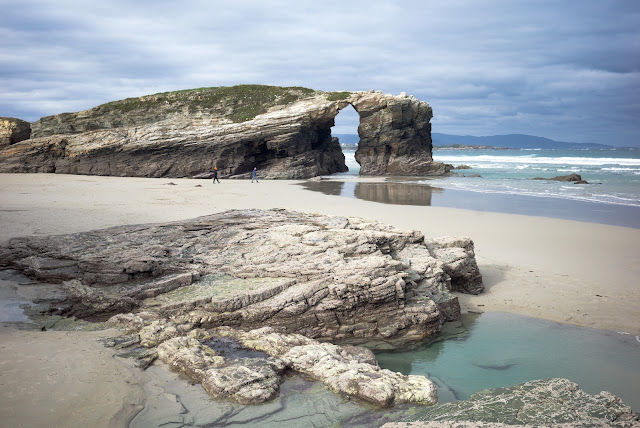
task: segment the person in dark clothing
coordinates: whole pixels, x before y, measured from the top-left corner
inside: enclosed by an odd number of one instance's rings
[[[215,184],[216,180],[219,184],[220,182],[218,178],[218,172],[217,167],[214,167],[213,180],[214,185]]]
[[[258,183],[257,174],[257,167],[254,167],[254,171],[253,169],[251,177],[251,182],[253,183],[254,178],[257,184]]]

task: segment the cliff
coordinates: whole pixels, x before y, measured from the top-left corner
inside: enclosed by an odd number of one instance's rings
[[[44,117],[31,125],[31,139],[0,149],[0,172],[47,172],[96,175],[161,177],[209,177],[214,166],[218,167],[221,177],[231,178],[244,177],[256,166],[262,178],[308,178],[347,170],[338,140],[330,135],[335,116],[350,103],[360,115],[360,144],[356,155],[363,175],[436,175],[445,173],[445,165],[432,162],[430,130],[431,106],[406,95],[395,96],[372,91],[330,93],[297,87],[286,88],[255,85],[243,85],[229,88],[206,88],[158,94],[112,102],[81,112]]]
[[[14,118],[4,117],[0,117],[0,148],[8,146],[30,138],[31,128],[29,122]]]

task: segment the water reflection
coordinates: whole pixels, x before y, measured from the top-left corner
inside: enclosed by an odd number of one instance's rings
[[[431,206],[432,195],[442,193],[445,189],[430,186],[425,184],[417,183],[381,182],[346,182],[330,180],[321,180],[319,181],[308,181],[301,184],[304,187],[309,190],[321,192],[327,195],[331,195],[351,197],[363,200],[388,204],[404,205]]]

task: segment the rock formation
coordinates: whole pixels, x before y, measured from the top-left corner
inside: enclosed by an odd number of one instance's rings
[[[19,119],[14,118],[0,117],[0,148],[8,146],[30,138],[31,130],[30,123]]]
[[[277,210],[241,210],[222,213],[186,221],[117,227],[69,235],[15,238],[0,248],[0,267],[17,269],[27,275],[53,283],[61,282],[67,301],[56,300],[48,313],[104,321],[127,330],[130,335],[105,342],[115,347],[140,345],[147,350],[133,352],[140,367],[146,367],[156,358],[200,383],[212,396],[229,398],[245,404],[264,402],[277,396],[283,370],[289,369],[324,383],[331,390],[385,407],[400,403],[433,404],[437,401],[434,383],[421,376],[407,376],[380,368],[371,351],[355,346],[342,346],[316,341],[373,338],[395,344],[412,342],[438,333],[444,321],[458,318],[460,310],[457,299],[449,293],[451,288],[476,292],[482,284],[469,238],[442,238],[430,241],[417,231],[403,232],[387,226],[357,218],[334,217]],[[229,341],[235,342],[243,355],[231,356]],[[227,340],[223,351],[216,350],[216,343]],[[259,353],[246,355],[249,350]]]
[[[441,175],[447,171],[446,165],[432,161],[430,122],[432,111],[429,105],[412,97],[386,95],[375,91],[330,93],[301,88],[283,88],[254,85],[245,85],[229,88],[210,88],[153,95],[108,103],[85,111],[46,117],[32,124],[32,138],[0,150],[0,172],[46,172],[99,175],[162,177],[210,177],[214,166],[218,166],[221,178],[244,178],[256,166],[262,178],[308,178],[347,170],[338,140],[330,135],[338,111],[351,104],[360,115],[360,143],[356,155],[363,175]]]
[[[607,392],[592,396],[581,390],[578,385],[566,379],[533,380],[520,385],[482,391],[472,395],[469,400],[451,402],[428,408],[421,409],[410,419],[415,422],[400,422],[384,424],[382,428],[492,427],[540,426],[577,427],[636,427],[640,425],[638,415],[634,414],[631,408],[623,403],[621,399]]]
[[[458,299],[450,294],[450,288],[477,293],[482,286],[473,251],[473,243],[468,238],[428,240],[419,232],[401,232],[391,227],[357,218],[332,217],[275,210],[241,210],[173,223],[117,227],[72,235],[16,238],[0,249],[0,266],[11,267],[42,280],[63,283],[70,300],[62,313],[88,319],[105,319],[115,314],[136,311],[153,312],[153,319],[169,319],[186,329],[228,326],[250,329],[269,325],[312,338],[335,339],[373,337],[402,342],[417,340],[438,333],[445,319],[455,319],[459,313]],[[172,336],[171,329],[162,328],[165,335]]]
[[[381,406],[390,406],[403,403],[430,405],[437,403],[436,385],[423,376],[405,375],[380,368],[372,352],[364,348],[352,346],[339,346],[314,340],[298,334],[286,334],[278,333],[269,327],[244,332],[225,327],[208,330],[196,329],[183,336],[179,336],[168,339],[156,328],[142,328],[139,336],[144,346],[151,347],[157,344],[157,356],[173,370],[185,374],[202,385],[209,394],[216,398],[230,398],[242,404],[256,404],[273,399],[278,393],[284,370],[289,369],[321,382],[337,393],[354,397]],[[114,317],[112,322],[116,325],[127,324],[133,314]],[[248,350],[256,351],[250,357],[234,355],[234,351],[244,353]],[[215,346],[221,341],[225,342],[223,347]],[[235,350],[228,352],[229,346]]]
[[[551,181],[570,182],[574,182],[574,184],[588,184],[588,182],[582,179],[581,175],[574,173],[571,174],[562,176],[557,176],[550,178],[535,177],[534,180],[547,180]]]

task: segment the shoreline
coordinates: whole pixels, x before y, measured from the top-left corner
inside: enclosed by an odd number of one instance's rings
[[[17,236],[73,233],[127,224],[156,223],[187,219],[233,209],[258,208],[262,209],[279,208],[332,215],[353,216],[376,220],[404,230],[419,230],[428,237],[447,236],[470,236],[475,242],[476,257],[487,291],[477,296],[457,294],[463,311],[507,312],[581,326],[640,335],[640,289],[636,283],[640,271],[640,255],[637,250],[640,239],[640,229],[541,217],[467,210],[434,206],[393,205],[308,191],[299,185],[302,181],[261,180],[258,184],[245,180],[226,180],[214,185],[210,180],[133,178],[44,174],[0,174],[0,243]],[[25,358],[14,364],[24,363],[20,370],[1,371],[2,385],[36,385],[44,379],[54,383],[55,398],[48,389],[40,389],[39,394],[48,406],[55,406],[55,400],[74,400],[79,394],[91,402],[107,401],[102,414],[109,414],[116,426],[123,426],[137,414],[150,393],[145,386],[149,378],[144,372],[137,373],[122,360],[111,357],[114,353],[92,338],[104,332],[26,332],[1,325],[0,361],[10,363],[15,357],[15,346],[24,349],[23,354],[44,358],[54,349],[61,359],[49,358],[50,366]],[[85,413],[68,413],[63,407],[51,409],[52,415],[43,411],[31,412],[32,403],[23,395],[20,401],[2,400],[16,410],[2,409],[3,420],[16,420],[16,425],[39,418],[33,425],[58,418],[68,417],[64,426],[87,426]],[[75,376],[65,379],[48,377],[45,367],[52,367],[58,375],[76,370]],[[82,390],[93,381],[100,389]],[[380,179],[362,178],[358,182],[375,182]],[[82,367],[91,375],[81,376],[78,367]],[[11,394],[15,387],[5,388],[5,394]],[[96,424],[105,427],[106,416]],[[82,405],[81,412],[92,407]]]
[[[459,296],[463,310],[512,312],[544,319],[594,328],[640,334],[640,288],[636,285],[640,272],[640,255],[637,251],[640,229],[559,219],[431,206],[393,205],[335,196],[309,191],[300,186],[301,180],[263,180],[258,184],[245,180],[222,180],[222,184],[212,184],[210,180],[87,176],[44,174],[0,174],[0,225],[0,243],[17,236],[73,233],[126,224],[156,223],[187,219],[233,209],[258,208],[262,209],[279,208],[333,215],[364,217],[407,230],[415,229],[430,237],[450,235],[471,237],[475,242],[476,256],[486,287],[485,293],[475,296]],[[380,182],[379,178],[363,178],[360,182]]]

